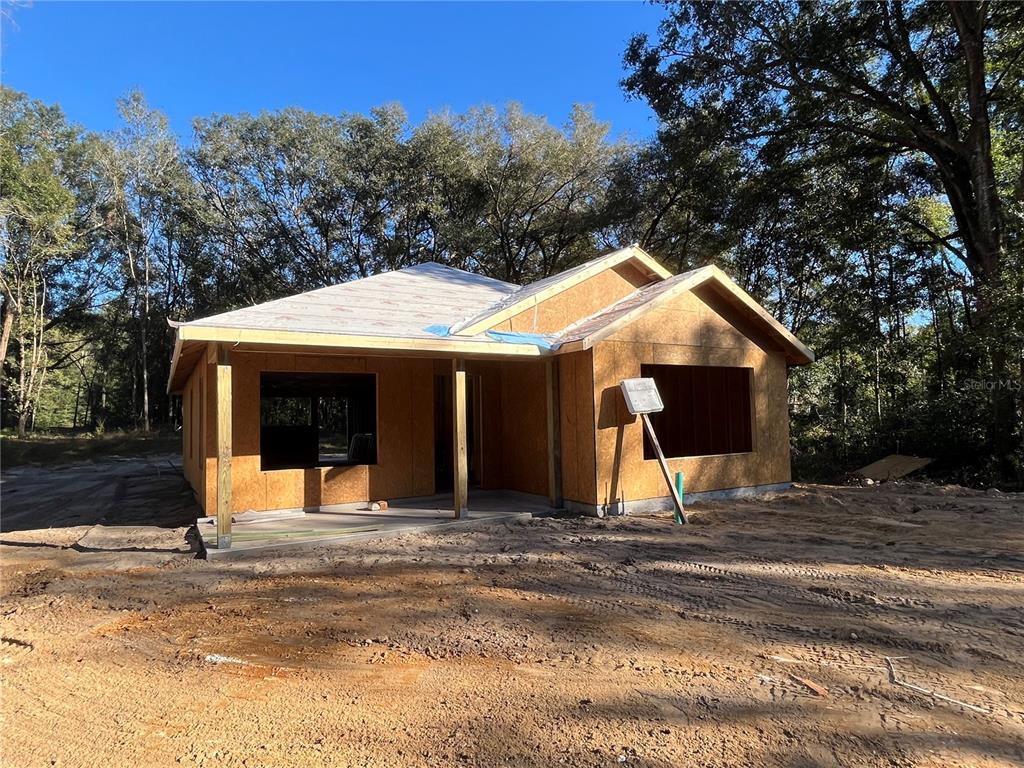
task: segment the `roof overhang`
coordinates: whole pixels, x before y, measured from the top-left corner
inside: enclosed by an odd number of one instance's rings
[[[520,359],[548,355],[550,351],[533,344],[460,337],[412,338],[316,333],[193,325],[176,325],[173,353],[167,388],[168,393],[180,392],[197,360],[195,352],[212,344],[225,344],[238,351],[264,351],[271,352],[357,354],[377,356],[402,356],[506,358]]]
[[[437,337],[398,337],[232,327],[192,323],[169,323],[176,333],[167,390],[171,393],[180,392],[196,362],[207,359],[205,353],[213,345],[229,345],[235,350],[309,354],[351,354],[367,356],[447,357],[525,359],[588,349],[679,294],[712,285],[716,293],[742,314],[745,322],[751,321],[783,350],[788,364],[796,365],[814,362],[814,353],[749,295],[716,266],[707,266],[677,277],[674,283],[642,303],[622,313],[584,337],[559,344],[557,336],[551,338],[552,346],[470,334],[473,329],[487,330],[506,319],[585,280],[603,270],[632,259],[643,265],[660,281],[671,278],[670,274],[636,245],[609,254],[585,269],[487,317]],[[614,310],[615,304],[602,311]]]

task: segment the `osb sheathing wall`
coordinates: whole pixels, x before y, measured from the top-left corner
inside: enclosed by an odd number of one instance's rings
[[[200,504],[204,505],[206,488],[205,477],[206,458],[204,427],[207,402],[204,389],[206,384],[206,366],[201,361],[193,369],[186,382],[182,395],[182,412],[183,418],[182,443],[183,470],[185,477],[195,492]]]
[[[309,508],[332,504],[426,495],[434,492],[433,438],[433,361],[428,359],[372,358],[246,352],[232,354],[232,511]],[[260,372],[364,372],[376,374],[378,415],[378,465],[265,471],[260,470]],[[206,408],[206,427],[205,508],[210,514],[216,503],[216,455],[215,408]],[[208,403],[214,403],[216,394],[211,389]]]
[[[478,382],[480,397],[477,406],[480,470],[480,486],[485,489],[506,489],[541,495],[547,495],[546,374],[544,361],[469,361],[467,365],[467,374]]]
[[[612,268],[606,269],[576,285],[557,294],[497,325],[494,330],[524,333],[553,333],[561,330],[572,323],[603,310],[652,280],[631,263],[623,263]]]
[[[687,493],[790,481],[786,367],[783,353],[764,339],[752,340],[739,316],[713,294],[701,298],[689,292],[648,313],[593,348],[598,504],[665,497],[669,494],[656,460],[643,459],[642,422],[627,412],[618,384],[622,379],[640,376],[643,363],[750,367],[753,371],[752,401],[753,451],[749,453],[668,459],[671,472],[684,471]]]
[[[331,504],[434,494],[434,374],[451,375],[450,360],[302,355],[238,352],[232,354],[232,511],[307,508]],[[366,372],[377,374],[378,430],[378,465],[260,471],[260,419],[259,384],[261,371],[342,372]],[[544,362],[469,361],[467,371],[478,378],[480,396],[477,405],[480,424],[481,488],[507,489],[536,494],[547,494],[546,394]],[[216,404],[214,365],[201,361],[190,375],[182,396],[186,415],[192,402],[192,419],[183,432],[184,473],[208,515],[216,508]],[[191,457],[188,450],[188,440],[197,444]]]

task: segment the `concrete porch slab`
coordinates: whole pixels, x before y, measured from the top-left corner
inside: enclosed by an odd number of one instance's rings
[[[452,496],[441,496],[390,501],[388,510],[373,512],[352,504],[324,506],[313,512],[296,510],[289,516],[238,522],[232,525],[232,547],[223,549],[216,548],[216,525],[212,518],[202,518],[198,524],[206,559],[264,554],[271,550],[350,543],[448,527],[470,527],[549,514],[553,511],[542,498],[517,493],[479,492],[470,494],[468,516],[458,520],[454,518]]]

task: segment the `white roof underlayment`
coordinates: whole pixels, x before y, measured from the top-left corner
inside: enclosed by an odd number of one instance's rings
[[[517,290],[519,286],[435,263],[426,263],[308,292],[184,323],[183,327],[208,327],[355,335],[400,338],[438,338],[437,326],[445,328],[468,315],[474,315],[499,302]]]

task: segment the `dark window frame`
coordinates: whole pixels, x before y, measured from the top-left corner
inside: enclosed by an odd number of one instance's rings
[[[351,466],[373,466],[379,463],[379,432],[380,412],[378,375],[374,372],[324,372],[302,371],[288,372],[260,371],[259,418],[261,471],[270,471]],[[367,454],[358,460],[346,459],[323,459],[321,454],[320,401],[326,397],[345,397],[338,391],[346,388],[354,391],[347,397],[354,401],[359,394],[370,400],[368,409],[357,413],[355,425],[346,420],[347,455],[351,455],[355,435],[371,435],[372,440],[361,447]],[[282,424],[265,424],[264,401],[271,398],[309,399],[309,423],[292,425]],[[291,440],[296,452],[288,454],[287,449],[276,451],[268,450],[266,446],[270,440]]]
[[[755,452],[755,381],[753,368],[746,366],[725,366],[641,364],[641,376],[654,378],[665,406],[662,412],[650,414],[651,421],[666,458],[674,459],[749,454]],[[645,432],[643,440],[644,461],[656,460],[656,454]]]

